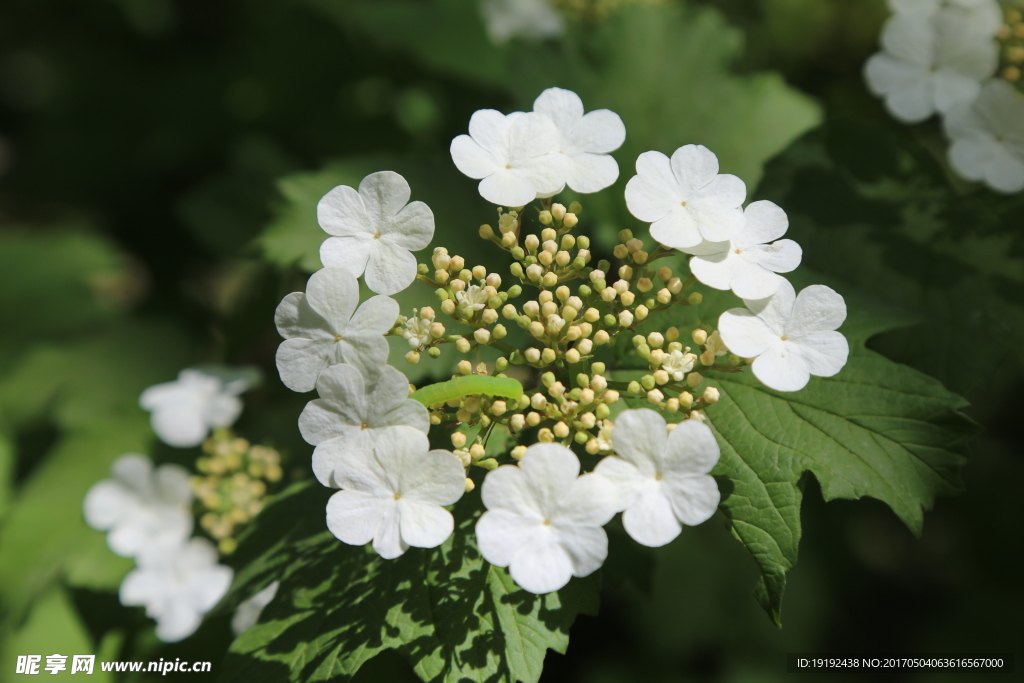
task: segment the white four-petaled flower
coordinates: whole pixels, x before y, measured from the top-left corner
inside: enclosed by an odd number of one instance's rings
[[[285,339],[278,348],[276,362],[283,383],[293,391],[304,392],[312,390],[321,371],[326,367],[340,363],[352,364],[369,376],[375,376],[387,362],[388,344],[383,335],[394,325],[400,309],[396,301],[384,295],[373,296],[359,306],[359,287],[356,278],[347,270],[340,268],[324,268],[312,275],[308,281],[306,293],[293,293],[286,296],[276,310],[275,322],[279,332]]]
[[[559,143],[556,150],[568,160],[567,174],[563,182],[578,193],[594,193],[612,185],[618,177],[619,170],[616,161],[608,154],[620,147],[625,139],[626,131],[620,117],[610,110],[602,109],[585,113],[582,101],[575,92],[559,88],[548,88],[534,101],[534,111],[545,115],[552,120],[559,132]]]
[[[1006,193],[1013,193],[1024,190],[1024,96],[1003,80],[993,80],[986,84],[976,102],[971,105],[959,105],[949,112],[944,121],[946,133],[953,140],[948,154],[953,168],[965,178],[976,181],[983,181],[994,190]]]
[[[998,48],[994,38],[995,27],[988,26],[989,21],[976,21],[975,11],[956,6],[934,10],[929,3],[925,9],[910,9],[896,13],[884,27],[881,39],[883,50],[870,58],[865,66],[865,75],[870,89],[877,95],[885,98],[885,104],[894,117],[908,123],[923,121],[936,112],[945,113],[958,103],[974,101],[980,91],[981,82],[994,74],[998,63]]]
[[[707,242],[687,251],[694,254],[690,262],[691,272],[700,282],[720,290],[730,290],[743,299],[761,299],[772,295],[779,285],[780,278],[777,273],[791,272],[799,265],[802,255],[801,247],[793,240],[781,239],[788,227],[788,218],[783,210],[770,201],[756,201],[747,206],[744,213],[745,225],[741,232],[727,242]]]
[[[380,430],[371,448],[351,450],[335,463],[332,477],[342,489],[331,497],[327,505],[327,526],[339,540],[352,545],[364,545],[372,540],[374,550],[387,560],[398,557],[410,547],[431,548],[442,544],[454,530],[453,516],[443,507],[458,502],[465,490],[465,471],[459,459],[449,450],[429,450],[428,438],[418,431],[396,427]]]
[[[177,447],[190,447],[198,445],[206,438],[212,428],[228,427],[239,417],[243,404],[237,396],[249,387],[249,382],[242,378],[228,380],[199,370],[187,369],[180,372],[177,380],[149,387],[140,396],[139,402],[142,408],[151,412],[151,424],[158,437],[169,445]]]
[[[487,509],[476,525],[477,540],[482,555],[491,564],[509,568],[511,576],[519,586],[532,593],[546,593],[560,589],[574,576],[587,576],[599,568],[607,557],[607,537],[603,527],[615,514],[619,500],[615,488],[607,479],[590,474],[579,476],[580,464],[575,454],[566,447],[551,443],[539,443],[528,448],[517,466],[504,465],[488,473],[482,487],[482,499]]]
[[[802,290],[798,297],[789,281],[781,280],[779,288],[772,298],[745,302],[749,309],[730,309],[720,316],[718,328],[723,341],[733,353],[745,358],[757,357],[752,366],[753,374],[767,386],[778,391],[798,391],[807,384],[811,375],[829,377],[838,373],[846,363],[849,352],[848,340],[837,329],[846,318],[846,305],[841,295],[825,285],[813,285]]]
[[[190,635],[198,628],[204,614],[214,607],[227,591],[233,576],[233,569],[217,563],[217,551],[207,539],[196,538],[182,545],[152,547],[137,558],[137,567],[126,576],[120,587],[120,601],[127,606],[145,606],[147,615],[157,621],[156,635],[164,642],[177,642]]]
[[[390,366],[385,366],[375,386],[368,390],[363,375],[355,367],[340,363],[322,372],[316,386],[320,398],[309,402],[299,418],[300,432],[306,441],[317,446],[313,455],[313,470],[319,481],[326,486],[337,486],[332,474],[338,462],[344,460],[352,450],[370,448],[379,431],[386,427],[399,426],[426,434],[429,429],[429,418],[426,407],[409,397],[409,384],[404,374]]]
[[[425,203],[418,201],[409,203],[411,192],[408,182],[400,175],[389,170],[367,175],[359,185],[358,191],[348,186],[336,186],[319,201],[317,208],[318,221],[322,229],[331,235],[321,245],[320,256],[324,266],[345,268],[357,277],[362,275],[368,287],[379,294],[394,294],[407,288],[415,279],[417,268],[416,258],[410,252],[426,248],[434,233],[434,215]]]
[[[709,427],[700,420],[684,420],[668,434],[665,420],[655,411],[644,408],[623,411],[616,419],[611,434],[616,455],[605,458],[595,468],[595,474],[606,478],[615,485],[621,496],[620,508],[624,509],[622,520],[625,529],[634,540],[646,546],[657,547],[667,544],[680,534],[683,524],[695,526],[709,519],[715,512],[721,498],[715,479],[708,474],[718,461],[720,454],[718,445]]]
[[[453,139],[450,150],[453,161],[460,171],[471,178],[480,179],[479,192],[484,199],[497,205],[511,207],[523,206],[540,196],[549,196],[559,191],[564,184],[569,163],[567,157],[558,153],[560,134],[554,123],[544,114],[517,112],[505,115],[495,110],[479,110],[472,115],[469,124],[469,134],[460,135]]]
[[[177,546],[190,536],[193,526],[193,519],[190,507],[192,497],[187,470],[177,465],[169,464],[154,469],[151,460],[144,455],[127,454],[118,458],[111,467],[113,478],[100,481],[92,486],[84,498],[83,511],[86,522],[95,529],[109,532],[107,542],[113,552],[124,557],[133,557],[153,546]]]
[[[650,230],[652,238],[666,246],[681,249],[696,247],[704,241],[719,242],[731,239],[742,230],[744,223],[742,205],[746,195],[745,183],[737,177],[727,174],[720,175],[718,158],[703,145],[686,145],[676,150],[670,158],[655,150],[640,155],[636,163],[637,174],[627,184],[625,192],[627,207],[636,218],[652,224]]]

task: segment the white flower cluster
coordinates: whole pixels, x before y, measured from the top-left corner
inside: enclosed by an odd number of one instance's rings
[[[893,15],[886,24],[881,35],[882,51],[871,57],[865,65],[865,75],[870,90],[884,99],[886,107],[895,118],[906,123],[922,122],[937,113],[943,117],[944,129],[950,141],[949,160],[954,170],[968,180],[981,181],[997,192],[1012,193],[1024,190],[1024,96],[1005,79],[995,78],[999,63],[998,35],[1005,30],[1003,12],[997,0],[889,0]]]
[[[430,210],[418,201],[408,205],[409,187],[397,173],[383,172],[369,175],[358,188],[337,187],[320,201],[319,222],[331,235],[320,249],[325,268],[311,276],[306,292],[287,295],[277,310],[276,324],[283,338],[276,360],[284,384],[296,391],[318,390],[298,419],[301,436],[314,447],[311,469],[324,486],[341,489],[327,503],[327,526],[337,539],[353,545],[370,544],[382,558],[396,558],[412,547],[436,548],[452,534],[456,523],[448,508],[475,486],[466,469],[475,464],[488,470],[480,491],[486,511],[475,524],[478,545],[485,560],[506,568],[521,587],[536,594],[553,591],[600,568],[608,554],[604,525],[621,511],[626,532],[642,545],[662,546],[680,535],[683,526],[703,523],[717,510],[720,494],[711,473],[721,451],[702,411],[673,426],[650,408],[626,410],[612,423],[608,404],[620,399],[597,362],[570,391],[549,371],[541,376],[553,403],[540,394],[486,402],[486,418],[481,395],[438,400],[430,411],[411,396],[406,376],[389,365],[385,335],[402,336],[409,343],[411,363],[442,341],[465,353],[472,349],[467,337],[447,337],[432,308],[414,309],[412,319],[400,317],[397,303],[383,295],[360,302],[357,278],[362,273],[370,289],[387,295],[405,288],[418,274],[409,250],[426,246],[434,229]],[[651,151],[641,155],[625,192],[629,211],[651,225],[660,258],[674,248],[690,255],[692,276],[709,286],[735,292],[748,306],[723,313],[717,332],[694,331],[694,342],[705,349],[698,355],[677,341],[678,331],[633,338],[655,365],[648,401],[655,383],[684,382],[693,389],[703,381],[694,364],[712,365],[730,349],[751,361],[754,374],[775,390],[798,391],[812,375],[832,376],[847,362],[848,344],[836,330],[846,317],[843,298],[825,286],[810,286],[798,295],[781,275],[800,265],[801,247],[784,237],[789,223],[783,210],[764,200],[745,206],[746,186],[735,176],[719,174],[718,158],[703,146],[686,145],[670,156]],[[589,239],[568,234],[578,221],[574,211],[546,200],[539,217],[545,237],[520,235],[522,206],[570,187],[577,192],[595,192],[616,182],[619,167],[609,153],[621,146],[626,132],[618,114],[605,110],[586,112],[578,95],[551,87],[536,99],[533,112],[476,111],[467,134],[453,139],[450,152],[458,169],[479,182],[481,196],[500,206],[500,244],[515,254],[519,238],[537,257],[525,272],[518,256],[510,271],[523,282],[540,281],[538,301],[502,307],[502,315],[528,329],[536,339],[557,338],[570,323],[577,325],[577,346],[563,353],[575,364],[598,343],[609,343],[608,331],[592,325],[631,327],[633,318],[599,313],[558,283],[586,267]],[[519,284],[499,293],[502,278],[439,248],[434,252],[435,280],[421,276],[441,294],[442,312],[465,324],[494,325],[494,337],[482,326],[471,334],[479,345],[503,339],[495,300],[520,296]],[[430,449],[427,433],[448,414],[461,423],[491,425],[497,419],[516,433],[548,417],[570,419],[579,405],[594,405],[577,416],[581,431],[573,437],[566,421],[537,431],[537,444],[512,448],[513,466],[486,457],[486,435],[468,447],[464,432],[451,435],[456,451]],[[616,288],[606,286],[604,271],[588,271],[589,284],[579,287],[580,295],[633,305],[631,266],[622,266]],[[592,472],[581,475],[579,458],[567,446],[573,439],[591,454],[608,453]],[[656,295],[668,306],[684,287],[667,266],[657,272],[667,286]],[[541,368],[556,360],[555,349],[525,349],[521,361]],[[642,265],[649,257],[629,235],[614,253]],[[686,393],[685,409],[717,403],[718,390],[708,386],[698,400]],[[638,292],[652,291],[653,283],[638,274]],[[480,237],[499,242],[490,226],[481,226]],[[475,374],[470,361],[458,363],[459,374]],[[499,373],[509,365],[504,357],[494,366]],[[568,253],[576,245],[579,264]]]
[[[637,174],[626,185],[626,203],[633,216],[651,223],[651,236],[663,245],[689,253],[691,274],[700,282],[719,290],[732,290],[749,308],[725,311],[718,322],[721,338],[730,351],[753,360],[752,371],[763,384],[780,391],[796,391],[806,386],[810,376],[834,376],[846,364],[849,348],[846,340],[837,330],[847,316],[843,297],[824,285],[812,285],[796,296],[790,283],[778,274],[795,271],[803,254],[797,242],[781,238],[789,227],[785,212],[770,201],[757,201],[743,208],[747,188],[738,177],[719,173],[718,158],[704,146],[686,144],[669,157],[657,151],[642,153],[636,162]]]
[[[217,563],[217,553],[212,543],[202,538],[189,539],[193,526],[191,507],[192,499],[188,471],[176,465],[163,465],[154,469],[151,460],[144,455],[127,454],[114,461],[111,478],[99,482],[90,488],[84,500],[84,515],[87,523],[95,529],[108,532],[108,545],[115,554],[135,559],[137,567],[126,576],[120,587],[120,600],[124,605],[145,607],[147,615],[157,621],[156,635],[163,641],[176,642],[193,633],[199,625],[203,615],[211,609],[228,590],[234,571]]]

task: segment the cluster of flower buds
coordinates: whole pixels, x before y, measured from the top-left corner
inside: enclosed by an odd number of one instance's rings
[[[1017,7],[1006,9],[1006,23],[998,30],[997,37],[1000,43],[1000,52],[1001,62],[1000,73],[1002,77],[1020,88],[1024,86],[1022,79],[1022,68],[1024,68],[1024,3],[1019,3]]]
[[[245,439],[237,437],[228,429],[218,429],[203,444],[204,456],[197,459],[196,466],[201,475],[192,477],[190,483],[201,508],[200,525],[218,544],[218,550],[225,555],[233,552],[237,546],[237,532],[239,527],[251,521],[263,507],[269,486],[280,481],[283,475],[278,452],[266,446],[252,445]]]

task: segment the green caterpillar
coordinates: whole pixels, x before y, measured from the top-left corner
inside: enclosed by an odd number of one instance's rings
[[[415,391],[410,397],[427,407],[461,397],[482,394],[490,396],[500,396],[518,400],[523,394],[523,387],[516,379],[477,375],[471,376],[458,377],[448,381],[432,384]]]

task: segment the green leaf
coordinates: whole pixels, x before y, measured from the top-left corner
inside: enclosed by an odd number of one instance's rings
[[[565,653],[569,628],[578,613],[596,613],[599,578],[574,579],[564,590],[538,597],[516,587],[505,569],[494,567],[483,561],[473,541],[474,512],[469,501],[458,504],[454,513],[460,522],[454,536],[436,550],[411,549],[397,560],[383,560],[370,549],[344,545],[325,529],[324,508],[332,491],[310,484],[298,484],[286,491],[258,517],[233,559],[241,568],[226,604],[240,602],[276,578],[282,582],[278,593],[257,624],[234,641],[225,663],[222,681],[249,681],[258,671],[263,680],[318,681],[351,676],[367,661],[387,648],[399,651],[424,681],[538,681],[547,648]]]
[[[966,440],[978,431],[976,425],[959,411],[967,402],[943,388],[939,382],[911,368],[893,362],[862,346],[868,334],[849,324],[843,329],[852,342],[849,364],[834,378],[815,378],[801,392],[783,393],[766,388],[748,372],[740,374],[711,373],[721,392],[721,401],[707,412],[722,449],[721,459],[713,474],[724,477],[722,509],[735,536],[751,551],[763,575],[754,593],[774,622],[781,625],[781,603],[788,571],[796,562],[800,532],[801,479],[809,472],[819,481],[825,500],[873,497],[886,503],[918,535],[922,528],[924,510],[930,508],[936,496],[955,494],[962,488],[959,471],[967,458]]]

